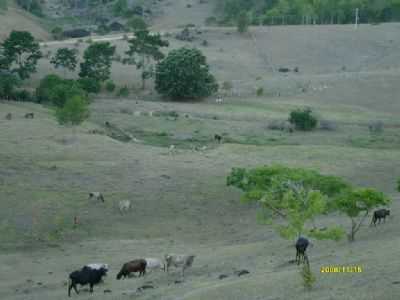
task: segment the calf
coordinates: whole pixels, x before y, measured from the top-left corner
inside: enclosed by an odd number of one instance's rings
[[[102,194],[103,193],[97,192],[90,192],[89,195],[89,199],[95,198],[97,200],[101,200],[99,201],[105,202],[104,198]]]
[[[378,224],[380,224],[382,218],[383,219],[385,223],[386,216],[390,216],[390,210],[384,209],[380,209],[375,211],[374,211],[372,220],[371,222],[371,226],[373,222],[374,226],[376,226],[376,222],[379,220]]]
[[[184,277],[185,268],[186,269],[192,266],[195,256],[196,255],[181,255],[171,254],[167,254],[163,257],[165,257],[166,267],[166,271],[169,272],[169,267],[172,266],[177,267],[175,268],[182,267],[182,276]]]
[[[119,273],[117,275],[115,279],[120,280],[122,276],[124,279],[132,273],[139,272],[139,278],[142,274],[144,276],[146,272],[146,269],[147,263],[145,259],[137,259],[132,261],[131,261],[124,264],[121,269]]]
[[[69,278],[68,296],[70,297],[70,292],[73,287],[75,291],[78,295],[79,293],[77,289],[77,284],[84,285],[90,284],[90,293],[93,293],[93,286],[99,283],[102,279],[102,277],[106,275],[107,271],[105,268],[101,268],[97,270],[90,268],[86,266],[81,269],[81,270],[70,273]]]
[[[118,203],[119,205],[119,209],[121,214],[123,214],[124,211],[128,211],[131,207],[131,201],[129,200],[122,200]]]
[[[301,258],[303,258],[303,262],[307,262],[308,264],[308,259],[306,254],[306,250],[309,244],[309,242],[306,238],[302,237],[299,237],[295,245],[296,249],[296,257],[295,262],[296,260],[298,265],[299,265],[301,261]]]
[[[218,134],[215,134],[214,136],[214,140],[216,140],[219,144],[221,142],[222,138],[222,136]]]

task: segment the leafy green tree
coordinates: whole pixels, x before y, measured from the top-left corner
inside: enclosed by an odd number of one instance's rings
[[[127,0],[117,0],[114,5],[113,8],[113,12],[115,16],[120,16],[124,15],[124,14],[128,9],[128,4]]]
[[[19,85],[20,81],[19,82],[18,77],[13,74],[12,73],[7,71],[2,71],[0,68],[0,98],[8,99],[12,99],[15,92],[15,88]]]
[[[59,123],[63,125],[75,126],[80,124],[89,117],[88,103],[85,98],[78,96],[80,95],[75,95],[69,98],[68,98],[63,107],[57,108],[56,113],[56,117]]]
[[[249,170],[238,168],[234,168],[226,180],[228,185],[237,187],[245,192],[242,199],[245,201],[254,201],[260,203],[267,213],[263,216],[266,221],[274,227],[281,236],[288,239],[305,234],[312,236],[318,239],[330,239],[337,240],[341,238],[343,234],[343,230],[339,227],[333,227],[322,230],[315,227],[315,219],[320,215],[329,212],[329,202],[333,200],[338,194],[350,188],[350,186],[338,178],[321,175],[314,171],[277,166],[267,167],[269,166]],[[278,221],[275,216],[279,217]]]
[[[78,62],[78,58],[77,57],[78,51],[75,49],[63,48],[59,48],[56,53],[52,58],[50,62],[50,63],[54,65],[55,69],[60,67],[64,69],[64,78],[66,74],[66,70],[73,71],[74,71],[76,67]]]
[[[169,45],[168,41],[162,40],[160,34],[152,34],[146,29],[137,29],[134,33],[134,37],[128,41],[129,45],[129,49],[125,53],[129,57],[123,61],[126,63],[134,64],[136,68],[142,70],[141,79],[142,77],[142,89],[146,88],[145,87],[145,81],[153,76],[154,72],[154,67],[151,61],[155,61],[157,62],[164,58],[164,54],[160,50],[161,47],[168,47]]]
[[[335,200],[335,205],[338,211],[345,213],[349,217],[351,221],[351,229],[348,235],[350,241],[355,241],[355,235],[359,230],[365,219],[368,215],[371,210],[379,206],[389,204],[391,200],[381,192],[375,190],[370,188],[362,188],[360,189],[352,190],[345,193],[340,197]]]
[[[58,107],[63,107],[67,100],[73,96],[77,95],[87,100],[88,101],[87,93],[82,89],[80,84],[74,80],[68,79],[63,79],[56,75],[52,74],[46,76],[41,80],[39,85],[36,90],[36,98],[39,103],[45,103],[54,105]]]
[[[92,93],[95,94],[99,93],[101,89],[101,85],[99,81],[93,78],[92,78],[84,77],[86,78],[81,78],[77,80],[78,83],[81,88],[88,93]]]
[[[248,16],[246,12],[244,11],[243,11],[239,14],[237,22],[237,29],[239,33],[244,33],[248,31],[248,29],[250,21]]]
[[[128,27],[134,31],[134,32],[143,30],[147,30],[147,28],[148,28],[146,23],[143,19],[143,18],[136,16],[134,16],[130,18],[127,23]]]
[[[110,71],[112,62],[112,58],[115,52],[115,46],[111,46],[110,42],[94,42],[85,50],[83,56],[84,62],[80,64],[80,71],[79,75],[82,79],[86,77],[95,79],[100,82],[106,81],[110,76]]]
[[[12,31],[9,36],[0,46],[2,50],[0,65],[3,68],[5,68],[16,74],[23,80],[29,78],[32,73],[36,72],[36,68],[38,60],[42,57],[39,44],[35,40],[33,36],[29,32],[25,31]]]
[[[195,48],[191,49],[183,47],[179,49],[173,50],[169,53],[167,57],[157,64],[156,71],[156,90],[161,94],[178,100],[181,99],[200,98],[209,96],[218,91],[218,85],[214,76],[209,71],[209,67],[207,63],[206,58],[201,51]]]

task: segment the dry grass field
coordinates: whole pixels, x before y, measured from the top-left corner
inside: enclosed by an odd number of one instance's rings
[[[0,101],[0,299],[21,300],[67,299],[67,274],[89,262],[107,262],[111,267],[104,284],[95,287],[93,296],[85,289],[75,299],[164,299],[279,300],[293,299],[397,300],[400,292],[399,225],[399,195],[395,190],[395,180],[400,177],[400,104],[400,47],[399,24],[383,24],[378,26],[362,25],[357,31],[351,26],[298,26],[251,28],[251,35],[239,36],[233,28],[204,27],[197,40],[187,44],[170,38],[171,48],[187,45],[201,48],[219,82],[232,82],[234,91],[222,91],[224,103],[216,104],[215,97],[192,103],[177,103],[162,99],[148,88],[146,92],[139,91],[139,73],[132,67],[114,63],[111,77],[120,86],[127,84],[132,88],[129,98],[120,98],[104,93],[95,98],[90,106],[91,118],[76,130],[59,126],[49,108],[30,103]],[[354,243],[318,241],[308,250],[312,269],[317,277],[315,288],[308,293],[302,286],[298,267],[288,262],[296,255],[293,243],[280,238],[272,228],[257,221],[257,207],[241,203],[239,191],[226,186],[226,177],[232,167],[252,167],[275,163],[314,169],[326,174],[342,176],[356,185],[375,187],[393,197],[392,215],[383,226],[371,227],[366,221]],[[114,278],[124,262],[139,257],[160,257],[169,252],[196,254],[195,262],[182,283],[178,270],[171,273],[151,272],[144,277],[118,281]],[[334,129],[289,133],[268,129],[268,123],[285,119],[293,108],[311,106],[321,119],[333,124]],[[182,22],[200,24],[211,7],[203,6],[204,14],[193,13],[174,23],[168,15],[186,9],[184,1],[177,1],[155,25],[155,29],[173,30]],[[106,132],[105,120],[136,139],[123,143],[106,135],[89,133],[94,129]],[[325,274],[319,272],[320,267],[329,265],[360,265],[363,273]],[[33,87],[43,75],[54,72],[48,61],[42,60],[34,77],[27,85]],[[332,214],[321,219],[320,223],[339,224],[349,228],[349,219]],[[370,134],[368,124],[380,120],[386,125],[382,134]],[[125,199],[132,200],[132,210],[122,216],[116,204]],[[87,198],[90,191],[104,192],[105,204]],[[299,72],[284,74],[277,71],[279,67],[299,68]],[[150,281],[155,288],[138,293],[137,288]],[[213,139],[215,133],[224,134],[224,142],[218,145]],[[251,274],[239,277],[233,272],[246,268]],[[122,55],[125,41],[113,41]],[[41,50],[54,52],[59,45],[51,44]],[[178,149],[172,156],[168,152],[168,147],[173,144]],[[27,112],[35,112],[34,120],[22,117]],[[264,87],[264,95],[256,96],[256,89]],[[204,151],[192,151],[193,146],[206,147]],[[83,41],[78,47],[81,54],[87,44]],[[9,121],[4,118],[9,111],[15,116]],[[200,46],[205,38],[210,46]],[[217,279],[222,274],[229,275],[224,280]],[[178,119],[171,118],[172,112],[178,113]],[[75,215],[80,223],[73,227]]]

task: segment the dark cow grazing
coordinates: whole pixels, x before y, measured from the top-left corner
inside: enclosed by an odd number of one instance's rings
[[[34,113],[26,113],[24,117],[28,119],[33,119],[34,117]]]
[[[147,263],[145,259],[137,259],[132,261],[131,261],[124,264],[121,269],[119,273],[117,275],[115,279],[120,280],[122,276],[124,279],[132,273],[139,272],[139,278],[142,274],[144,276],[146,272],[146,269]]]
[[[5,118],[8,120],[11,120],[12,118],[12,114],[10,113],[8,113]]]
[[[380,209],[375,211],[374,210],[373,217],[371,223],[372,226],[372,222],[376,227],[376,222],[379,221],[378,224],[380,224],[382,218],[383,219],[385,223],[386,216],[390,216],[390,210],[386,209]]]
[[[295,245],[296,249],[296,258],[295,260],[297,263],[299,265],[301,261],[301,258],[303,258],[303,262],[307,262],[308,264],[308,259],[306,254],[306,250],[309,244],[309,242],[306,238],[302,237],[299,237]]]
[[[71,290],[73,287],[75,291],[78,295],[79,293],[77,288],[77,284],[84,285],[90,284],[90,293],[93,293],[93,286],[101,282],[103,276],[105,276],[107,272],[107,269],[103,268],[97,269],[97,270],[84,266],[81,270],[70,273],[69,278],[68,296],[70,297]]]
[[[281,67],[277,70],[280,72],[285,73],[290,72],[290,69],[286,67]]]
[[[216,140],[219,144],[221,142],[222,138],[222,136],[218,134],[215,134],[214,136],[214,140]]]

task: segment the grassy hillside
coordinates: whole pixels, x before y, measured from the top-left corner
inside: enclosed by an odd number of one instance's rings
[[[50,108],[30,103],[0,102],[0,273],[5,275],[0,282],[0,299],[36,299],[45,300],[66,298],[66,279],[69,272],[91,262],[107,262],[112,269],[104,284],[96,287],[94,297],[84,290],[78,298],[125,299],[292,299],[397,299],[400,261],[397,257],[399,196],[395,189],[395,180],[400,177],[399,88],[400,71],[398,23],[377,26],[361,26],[357,31],[351,26],[320,26],[251,28],[251,35],[238,35],[233,28],[204,28],[194,43],[182,43],[170,37],[171,49],[185,45],[200,47],[205,54],[219,82],[231,82],[233,89],[220,91],[225,102],[217,104],[213,96],[201,102],[179,103],[166,101],[149,90],[141,92],[131,87],[140,83],[139,73],[132,67],[114,63],[111,76],[118,85],[128,84],[132,94],[125,99],[103,93],[90,104],[91,118],[81,126],[74,129],[58,125]],[[257,207],[240,203],[240,192],[226,186],[226,177],[232,167],[252,167],[274,163],[315,169],[325,174],[342,176],[356,185],[374,187],[393,197],[392,217],[376,228],[364,224],[355,243],[316,241],[308,251],[312,268],[317,277],[315,289],[308,293],[302,287],[298,267],[290,263],[295,253],[292,242],[281,239],[272,228],[257,222]],[[197,256],[183,283],[177,270],[170,274],[152,272],[144,278],[116,281],[115,276],[123,262],[139,257],[161,257],[168,252],[193,253]],[[275,131],[269,128],[271,121],[285,121],[291,109],[311,106],[319,117],[333,125],[329,130],[319,129],[311,133]],[[361,265],[362,274],[321,274],[319,268],[328,265]],[[112,138],[103,124],[107,121],[133,137],[128,144]],[[42,60],[34,77],[27,85],[34,87],[42,76],[54,71],[47,60]],[[342,216],[330,215],[317,222],[348,226],[350,221]],[[118,210],[118,202],[125,199],[132,200],[132,210],[122,216]],[[367,126],[378,119],[386,125],[381,134],[372,134]],[[88,199],[88,192],[99,191],[104,192],[105,204]],[[45,53],[68,44],[41,44]],[[181,23],[167,18],[159,24],[175,28]],[[137,287],[152,281],[154,289],[138,292]],[[126,50],[126,41],[114,41],[120,54]],[[233,272],[240,269],[250,270],[249,276],[237,277]],[[299,72],[279,73],[279,67],[299,68]],[[217,133],[225,136],[222,144],[216,143],[212,137]],[[170,156],[167,148],[175,144],[178,152]],[[24,119],[26,112],[35,112],[35,119]],[[87,43],[81,42],[77,47],[82,55]],[[256,89],[264,87],[264,95],[256,96]],[[176,9],[185,9],[184,1],[179,1]],[[4,119],[8,111],[14,115],[12,120]],[[230,276],[222,281],[217,278],[222,273]],[[180,116],[175,120],[170,117],[173,111]],[[205,38],[210,46],[200,46]],[[73,226],[74,216],[79,224]],[[196,146],[204,151],[191,150]]]
[[[9,34],[13,30],[26,30],[31,32],[34,37],[40,40],[47,40],[49,37],[49,33],[40,25],[40,21],[39,19],[9,3],[6,10],[0,10],[0,41],[4,40]]]

